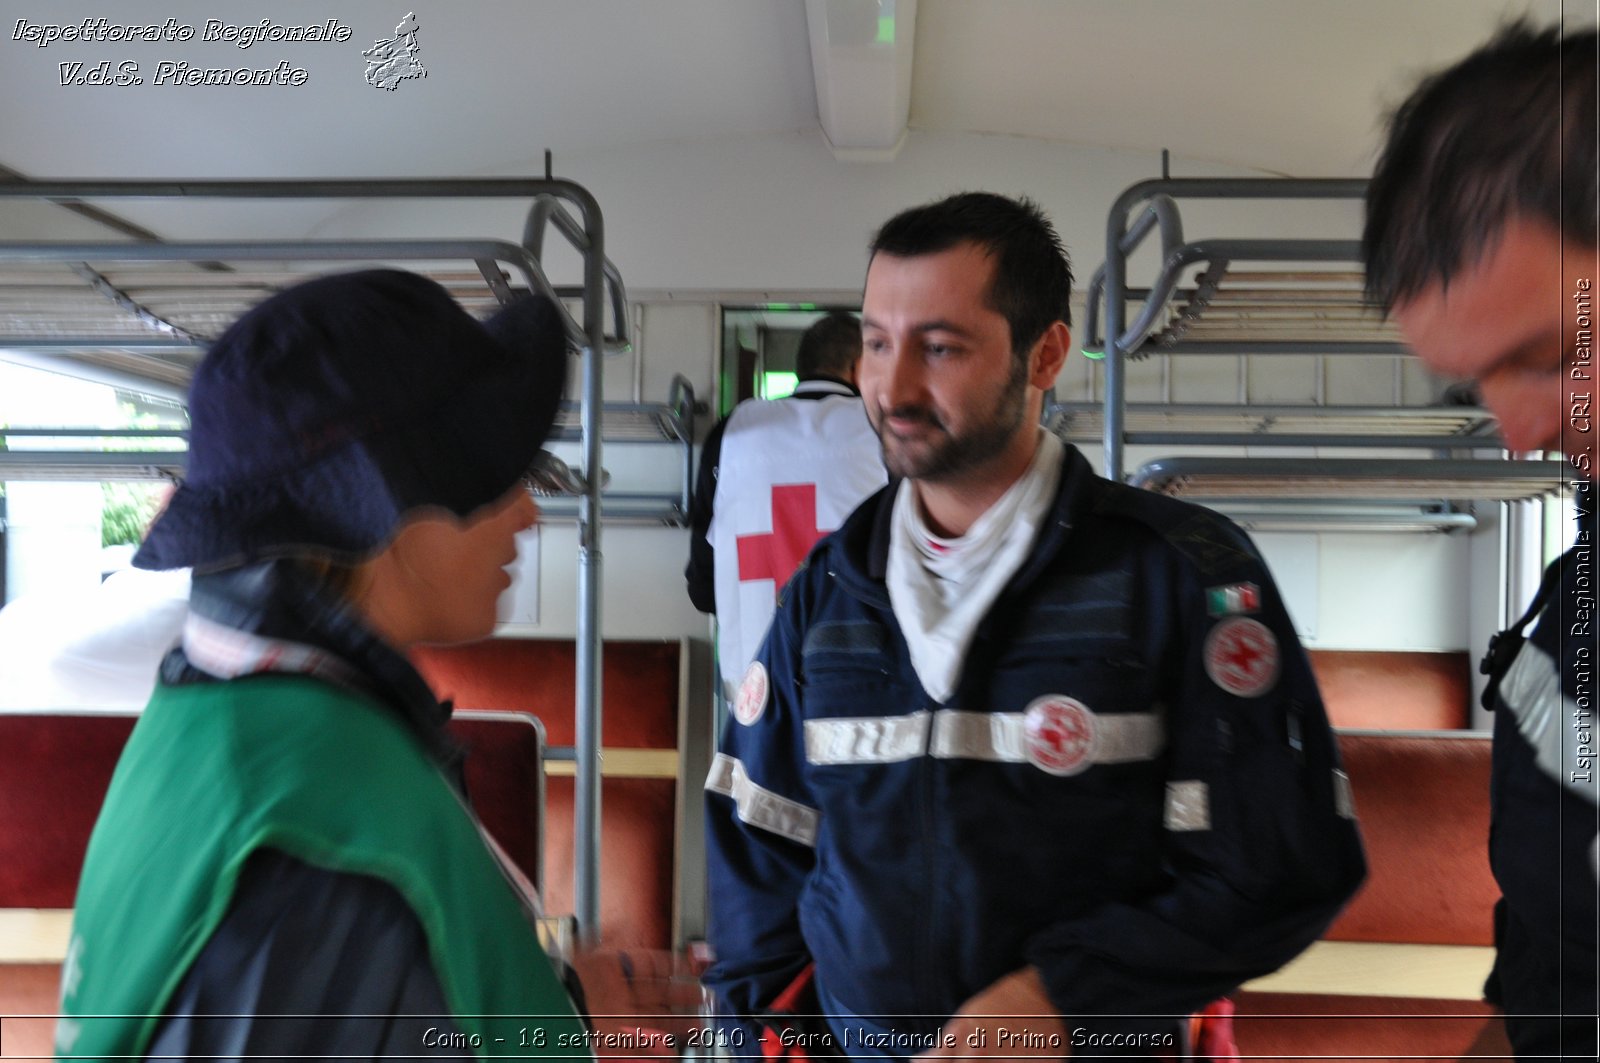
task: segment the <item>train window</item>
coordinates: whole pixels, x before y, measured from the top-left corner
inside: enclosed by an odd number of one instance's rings
[[[760,391],[762,397],[769,399],[781,398],[792,394],[798,383],[798,375],[794,372],[768,372],[763,374]]]
[[[128,565],[141,534],[158,509],[181,459],[162,456],[183,451],[187,418],[176,398],[149,395],[107,383],[0,362],[0,573],[0,605],[29,594],[48,594],[92,585]]]

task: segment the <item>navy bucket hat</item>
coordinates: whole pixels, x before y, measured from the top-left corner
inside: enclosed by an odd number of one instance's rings
[[[219,337],[196,370],[189,398],[190,438],[187,473],[133,559],[139,568],[216,570],[275,556],[308,555],[355,562],[380,550],[409,511],[432,506],[463,516],[501,497],[527,469],[549,432],[561,401],[567,361],[566,335],[558,308],[544,296],[525,297],[480,324],[434,281],[403,271],[377,270],[318,278],[276,294],[249,311]]]

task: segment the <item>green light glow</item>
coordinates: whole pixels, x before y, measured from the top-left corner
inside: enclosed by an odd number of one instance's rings
[[[762,397],[768,399],[776,399],[788,396],[793,392],[798,383],[797,373],[789,372],[769,372],[762,375],[761,393]]]
[[[892,45],[895,41],[895,18],[893,14],[879,16],[878,21],[876,43]]]
[[[1105,356],[1104,349],[1096,350],[1084,347],[1081,352],[1083,356],[1091,360],[1103,360]]]
[[[817,309],[817,304],[813,303],[787,303],[776,302],[764,304],[763,309],[770,311],[809,311]]]

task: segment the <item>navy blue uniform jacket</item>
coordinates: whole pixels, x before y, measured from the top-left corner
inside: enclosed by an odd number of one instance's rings
[[[1105,481],[1069,446],[1059,493],[1031,555],[978,628],[954,696],[939,704],[918,683],[884,585],[894,482],[819,544],[788,586],[707,782],[712,934],[717,960],[707,981],[736,1015],[758,1015],[809,961],[835,1033],[927,1035],[978,991],[1022,965],[1037,965],[1054,1005],[1067,1017],[1186,1014],[1294,957],[1320,934],[1363,880],[1365,867],[1347,784],[1309,666],[1268,572],[1245,534],[1212,511]]]

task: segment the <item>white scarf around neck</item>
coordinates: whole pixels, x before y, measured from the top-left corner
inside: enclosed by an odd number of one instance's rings
[[[958,538],[942,538],[930,532],[923,518],[914,483],[902,480],[894,503],[886,578],[892,609],[906,639],[913,668],[927,693],[942,704],[953,694],[977,626],[1027,558],[1057,492],[1065,448],[1057,437],[1041,429],[1034,457],[1024,474]]]

